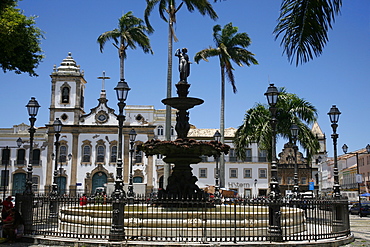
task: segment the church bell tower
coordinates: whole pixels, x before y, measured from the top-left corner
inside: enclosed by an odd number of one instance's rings
[[[84,72],[80,70],[80,66],[76,64],[75,60],[72,57],[70,52],[67,57],[62,62],[59,67],[55,66],[51,75],[52,81],[50,113],[50,124],[52,124],[57,117],[65,124],[72,125],[78,125],[80,117],[84,114],[84,92],[86,81],[84,78]]]

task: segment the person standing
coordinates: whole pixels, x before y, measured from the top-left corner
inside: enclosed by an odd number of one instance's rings
[[[14,206],[12,202],[13,198],[10,196],[8,196],[2,203],[3,207],[2,210],[2,219],[6,219],[9,214],[11,210]]]

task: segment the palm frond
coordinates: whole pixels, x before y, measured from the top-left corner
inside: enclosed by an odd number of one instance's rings
[[[342,2],[342,0],[283,0],[277,25],[274,30],[275,38],[276,40],[282,34],[282,39],[280,44],[284,47],[283,53],[286,53],[291,64],[295,60],[296,67],[300,64],[305,63],[312,59],[321,55],[328,40],[328,30],[332,28],[332,24],[335,20],[335,15],[339,15]]]

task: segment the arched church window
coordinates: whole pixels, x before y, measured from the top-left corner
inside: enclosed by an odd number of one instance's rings
[[[111,153],[110,162],[113,163],[117,161],[117,146],[112,146],[111,149]]]
[[[26,164],[25,157],[26,154],[25,149],[18,149],[17,152],[17,162],[16,160],[17,165],[24,165]]]
[[[89,145],[85,145],[83,148],[83,155],[82,162],[90,162],[91,152],[91,147]]]
[[[143,178],[141,177],[135,176],[137,177],[133,177],[133,183],[143,183]]]
[[[70,91],[71,90],[67,87],[63,87],[62,90],[62,103],[69,103]]]
[[[136,150],[135,155],[135,163],[142,163],[142,151]]]
[[[32,154],[33,158],[32,156],[32,165],[40,165],[40,156],[41,152],[40,149],[33,149]]]
[[[101,145],[100,144],[97,148],[97,162],[104,162],[105,154],[105,147]]]
[[[67,152],[67,146],[63,145],[60,146],[60,151],[59,162],[66,162]]]
[[[164,132],[164,130],[163,126],[158,126],[157,131],[157,135],[159,136],[163,136]]]

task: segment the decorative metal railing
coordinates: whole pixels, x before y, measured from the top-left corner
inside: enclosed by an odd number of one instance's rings
[[[350,230],[348,210],[348,203],[347,199],[324,198],[270,201],[262,198],[233,199],[226,204],[216,203],[212,201],[182,200],[163,200],[147,198],[136,198],[132,201],[124,201],[124,231],[126,240],[206,243],[213,242],[231,242],[264,241],[273,242],[277,239],[284,241],[313,241],[323,239],[339,238],[350,235]],[[47,195],[35,195],[33,203],[33,228],[25,233],[47,236],[84,239],[109,239],[112,219],[112,205],[110,199],[102,197],[88,198],[86,205],[80,205],[80,196],[69,196],[51,197]],[[270,220],[269,209],[273,204],[279,206],[280,210],[280,229],[281,239],[270,235]],[[17,194],[17,208],[31,202],[23,201],[23,195]],[[54,205],[57,201],[58,215],[51,214],[50,205]]]

